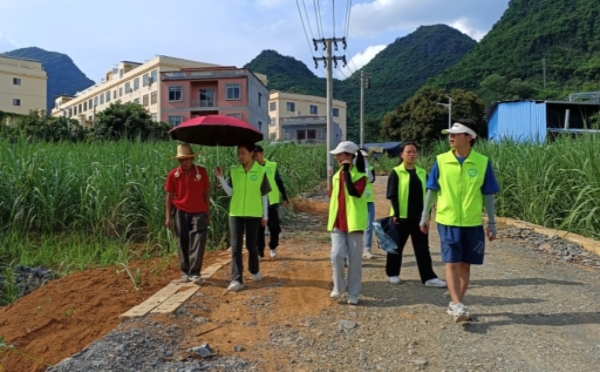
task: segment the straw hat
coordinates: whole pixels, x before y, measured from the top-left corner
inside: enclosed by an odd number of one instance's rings
[[[172,157],[172,159],[182,159],[193,158],[201,154],[200,153],[193,153],[192,149],[190,145],[186,143],[182,143],[177,146],[177,153],[175,157]]]

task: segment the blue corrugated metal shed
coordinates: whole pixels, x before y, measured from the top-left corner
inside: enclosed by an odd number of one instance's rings
[[[537,101],[525,101],[521,102],[500,102],[493,111],[490,117],[488,125],[488,139],[498,141],[504,139],[510,139],[521,142],[526,141],[537,142],[541,142],[545,141],[547,132],[546,123],[546,103]]]

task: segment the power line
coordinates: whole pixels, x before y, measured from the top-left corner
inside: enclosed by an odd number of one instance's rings
[[[308,36],[304,22],[304,17],[302,13],[300,7],[299,2],[300,1],[296,0],[297,6],[298,11],[301,19],[301,21],[305,35],[309,48],[312,57],[315,58],[310,41],[309,37]],[[307,14],[307,21],[309,24],[309,29],[310,27],[310,22],[308,16],[308,12]],[[323,70],[321,69],[320,69],[323,74],[325,74]],[[312,33],[312,29],[311,32],[311,36],[313,36]],[[311,39],[314,40],[314,37]],[[304,2],[304,0],[303,0],[303,4]],[[306,6],[305,9],[306,11]]]
[[[348,39],[349,29],[349,25],[351,17],[352,0],[348,0],[347,3],[347,14],[345,28],[345,34],[344,38],[347,40]],[[349,71],[353,74],[359,70],[353,60],[348,54],[349,54],[349,50],[347,47],[345,51],[346,52],[346,56],[350,62],[351,62],[354,67],[355,72],[351,72],[351,70],[348,66]]]
[[[312,31],[311,23],[309,19],[308,12],[306,7],[305,0],[302,0],[303,5],[305,12],[307,21],[309,28],[310,33],[311,35],[311,39],[314,39],[314,35]],[[310,46],[310,43],[309,44]]]
[[[314,7],[315,11],[315,15],[317,23],[317,26],[319,34],[319,38],[323,39],[324,36],[322,26],[322,22],[320,10],[320,5],[319,0],[313,0]]]

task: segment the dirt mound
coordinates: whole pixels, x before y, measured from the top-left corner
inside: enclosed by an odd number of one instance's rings
[[[0,365],[7,371],[44,371],[48,364],[52,365],[82,349],[92,342],[102,337],[118,325],[120,315],[134,306],[140,303],[180,275],[176,257],[171,257],[142,262],[135,262],[128,266],[135,280],[137,268],[142,282],[141,293],[137,293],[132,280],[122,266],[88,270],[77,272],[52,282],[10,305],[0,309],[0,334],[8,344],[15,346],[16,350],[6,351],[0,358]],[[212,252],[205,258],[205,266],[210,265],[216,258],[216,252]]]
[[[325,202],[316,201],[308,199],[302,198],[297,198],[292,200],[293,206],[295,212],[301,212],[313,214],[327,214],[329,209],[329,203]]]

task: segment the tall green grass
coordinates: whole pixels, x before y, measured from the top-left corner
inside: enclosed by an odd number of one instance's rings
[[[501,190],[496,199],[496,211],[499,216],[511,217],[553,228],[565,230],[600,239],[600,136],[591,134],[577,137],[561,136],[544,144],[522,143],[506,140],[496,143],[478,141],[474,147],[477,151],[490,157]],[[445,140],[433,145],[431,149],[420,153],[418,163],[427,170],[431,169],[436,155],[449,150],[449,145]],[[379,166],[382,171],[390,171],[399,160],[384,158]]]
[[[0,262],[0,266],[15,262],[27,265],[43,265],[64,270],[79,269],[95,264],[106,265],[131,259],[159,256],[174,252],[176,242],[172,233],[164,227],[165,216],[164,207],[165,193],[163,189],[168,171],[179,164],[170,158],[175,154],[176,143],[122,142],[90,143],[61,143],[57,144],[20,142],[10,143],[0,141]],[[290,196],[317,185],[326,175],[324,147],[276,146],[264,145],[267,156],[280,163],[280,170]],[[228,242],[228,205],[230,198],[223,193],[213,175],[217,160],[217,148],[192,146],[203,153],[196,162],[205,166],[211,177],[211,204],[212,224],[207,248],[212,249],[226,246]],[[236,149],[220,147],[220,162],[223,169],[228,169],[237,163]]]

